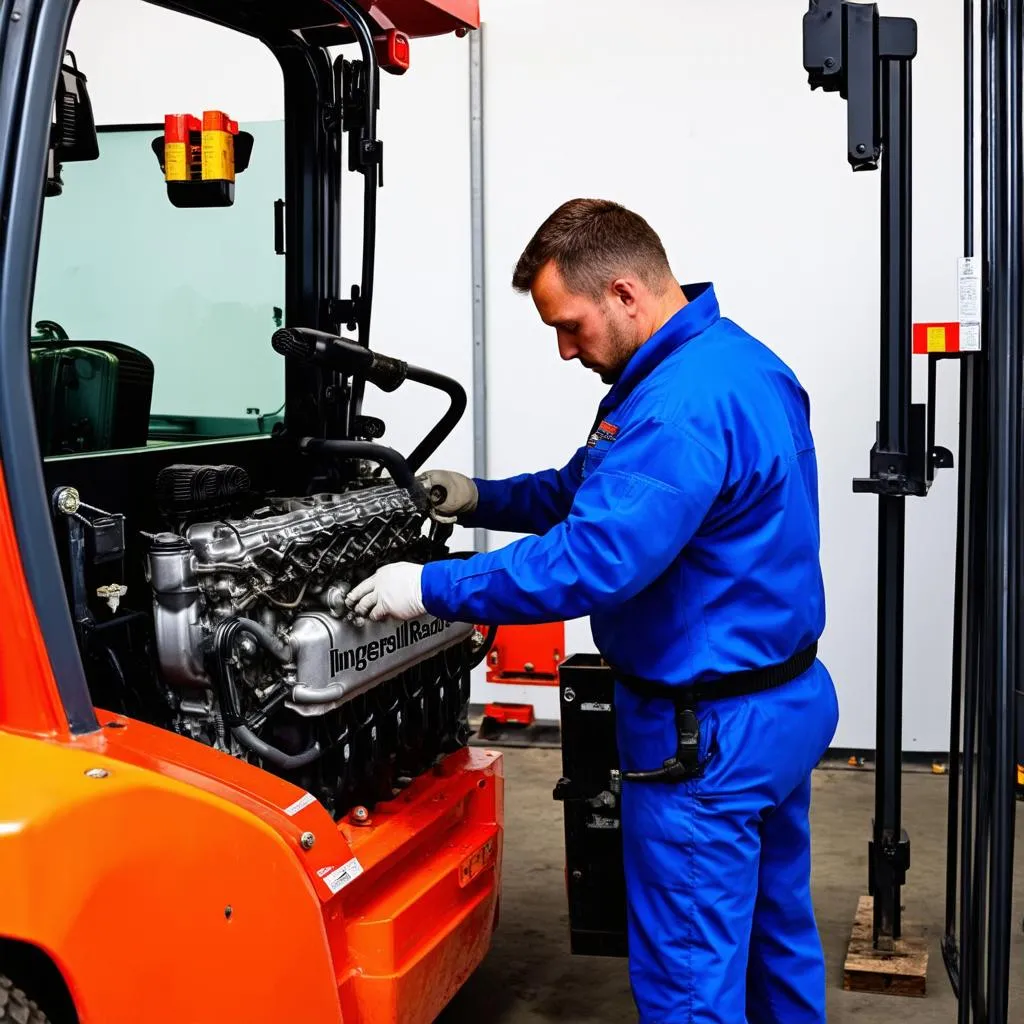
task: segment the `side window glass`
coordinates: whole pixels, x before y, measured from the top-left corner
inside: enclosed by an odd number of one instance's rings
[[[228,181],[234,164],[233,204],[181,208],[169,199],[165,172],[189,174],[187,147],[165,152],[165,115],[189,113],[201,130],[204,110],[183,111],[170,106],[174,83],[160,86],[168,109],[156,108],[149,123],[106,125],[115,118],[96,97],[111,97],[119,66],[110,62],[85,68],[99,154],[52,164],[45,202],[29,343],[32,386],[40,444],[46,457],[267,433],[284,413],[284,364],[268,343],[272,332],[284,322],[285,260],[275,250],[275,202],[284,195],[283,125],[280,120],[234,122],[229,109],[220,123],[221,135],[193,131],[195,172]],[[188,202],[196,183],[189,180],[179,190]],[[182,96],[196,95],[183,79]],[[216,128],[212,110],[206,122]]]

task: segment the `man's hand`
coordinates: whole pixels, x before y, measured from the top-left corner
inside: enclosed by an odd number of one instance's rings
[[[474,511],[478,502],[478,490],[473,480],[462,474],[444,470],[430,470],[420,475],[418,479],[422,482],[430,497],[435,519],[447,522],[455,522],[460,515]]]
[[[362,625],[368,617],[372,621],[380,621],[388,617],[403,620],[413,619],[425,614],[426,610],[422,602],[421,585],[422,566],[415,563],[399,562],[382,566],[376,573],[353,588],[345,597],[345,602],[350,611],[350,617],[356,625]]]

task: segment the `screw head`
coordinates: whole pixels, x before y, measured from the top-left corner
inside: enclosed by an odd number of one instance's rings
[[[582,872],[579,870],[574,870],[572,873],[573,880],[578,881],[582,879]]]
[[[229,921],[233,913],[233,908],[229,905],[225,907],[224,914],[226,919]]]
[[[357,806],[352,810],[351,815],[352,819],[358,824],[365,824],[369,819],[369,810],[364,806]]]
[[[824,62],[824,67],[827,69],[832,69],[835,65],[835,61],[832,57],[827,57]]]
[[[58,511],[65,515],[74,515],[78,510],[81,503],[78,491],[72,487],[63,487],[57,492],[56,499],[56,504]]]
[[[91,768],[84,773],[87,777],[95,779],[102,779],[108,777],[109,773],[106,769],[100,768]]]
[[[571,687],[567,687],[564,692],[563,698],[566,703],[572,703],[575,699],[575,692]]]
[[[300,844],[304,850],[308,850],[312,848],[315,842],[315,836],[312,832],[306,831],[300,836]]]

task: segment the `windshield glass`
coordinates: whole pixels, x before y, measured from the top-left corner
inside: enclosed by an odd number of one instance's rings
[[[180,209],[171,201],[162,164],[166,114],[189,114],[202,123],[204,108],[176,105],[175,75],[180,79],[182,103],[197,95],[184,63],[160,68],[160,87],[151,104],[133,94],[132,68],[107,60],[87,66],[84,56],[90,49],[87,31],[75,61],[87,76],[97,130],[98,159],[64,163],[45,200],[30,341],[33,394],[41,443],[46,456],[268,432],[283,413],[285,367],[268,342],[284,319],[285,260],[275,249],[275,202],[284,195],[283,126],[279,119],[238,121],[238,134],[194,135],[203,147],[226,138],[238,165],[251,137],[249,165],[234,174],[232,205]],[[180,22],[194,34],[196,21],[160,11],[152,25],[163,32]],[[125,123],[121,115],[146,110],[146,121]],[[213,161],[207,169],[225,181],[231,174]],[[210,111],[218,110],[215,88],[206,101]],[[251,39],[240,44],[264,49]],[[279,72],[272,88],[281,89]],[[240,37],[228,33],[234,47]],[[146,49],[143,39],[131,44]],[[269,89],[261,74],[260,89]]]

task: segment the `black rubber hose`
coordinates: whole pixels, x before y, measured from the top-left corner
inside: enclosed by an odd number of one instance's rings
[[[322,752],[317,743],[298,755],[289,755],[262,740],[244,725],[232,728],[232,734],[240,744],[259,756],[265,761],[284,771],[294,770],[307,766],[319,758]]]
[[[361,458],[376,462],[389,470],[395,483],[409,492],[416,507],[421,511],[427,511],[430,506],[429,496],[407,461],[396,451],[389,447],[368,442],[344,440],[331,440],[309,437],[304,437],[299,442],[300,450],[316,454],[329,454],[347,458]]]
[[[418,470],[429,456],[433,454],[457,425],[466,409],[468,400],[465,389],[455,380],[439,373],[416,366],[410,365],[405,369],[407,379],[441,391],[450,397],[449,409],[410,454],[406,460],[414,472]]]
[[[219,624],[214,635],[214,650],[217,661],[216,679],[222,715],[233,736],[241,745],[278,769],[285,771],[294,770],[308,765],[321,756],[322,751],[317,743],[298,755],[290,755],[262,740],[245,725],[230,660],[231,648],[241,633],[249,633],[272,655],[283,662],[291,659],[290,648],[258,623],[233,617]]]
[[[216,660],[214,676],[217,687],[221,713],[229,728],[242,724],[243,720],[241,707],[230,664],[231,649],[237,637],[240,627],[239,619],[230,619],[219,624],[214,634],[213,645],[214,656]]]
[[[238,626],[241,631],[250,633],[253,637],[259,641],[266,651],[283,663],[289,663],[293,658],[293,653],[290,646],[272,633],[260,623],[249,619],[237,619]]]

